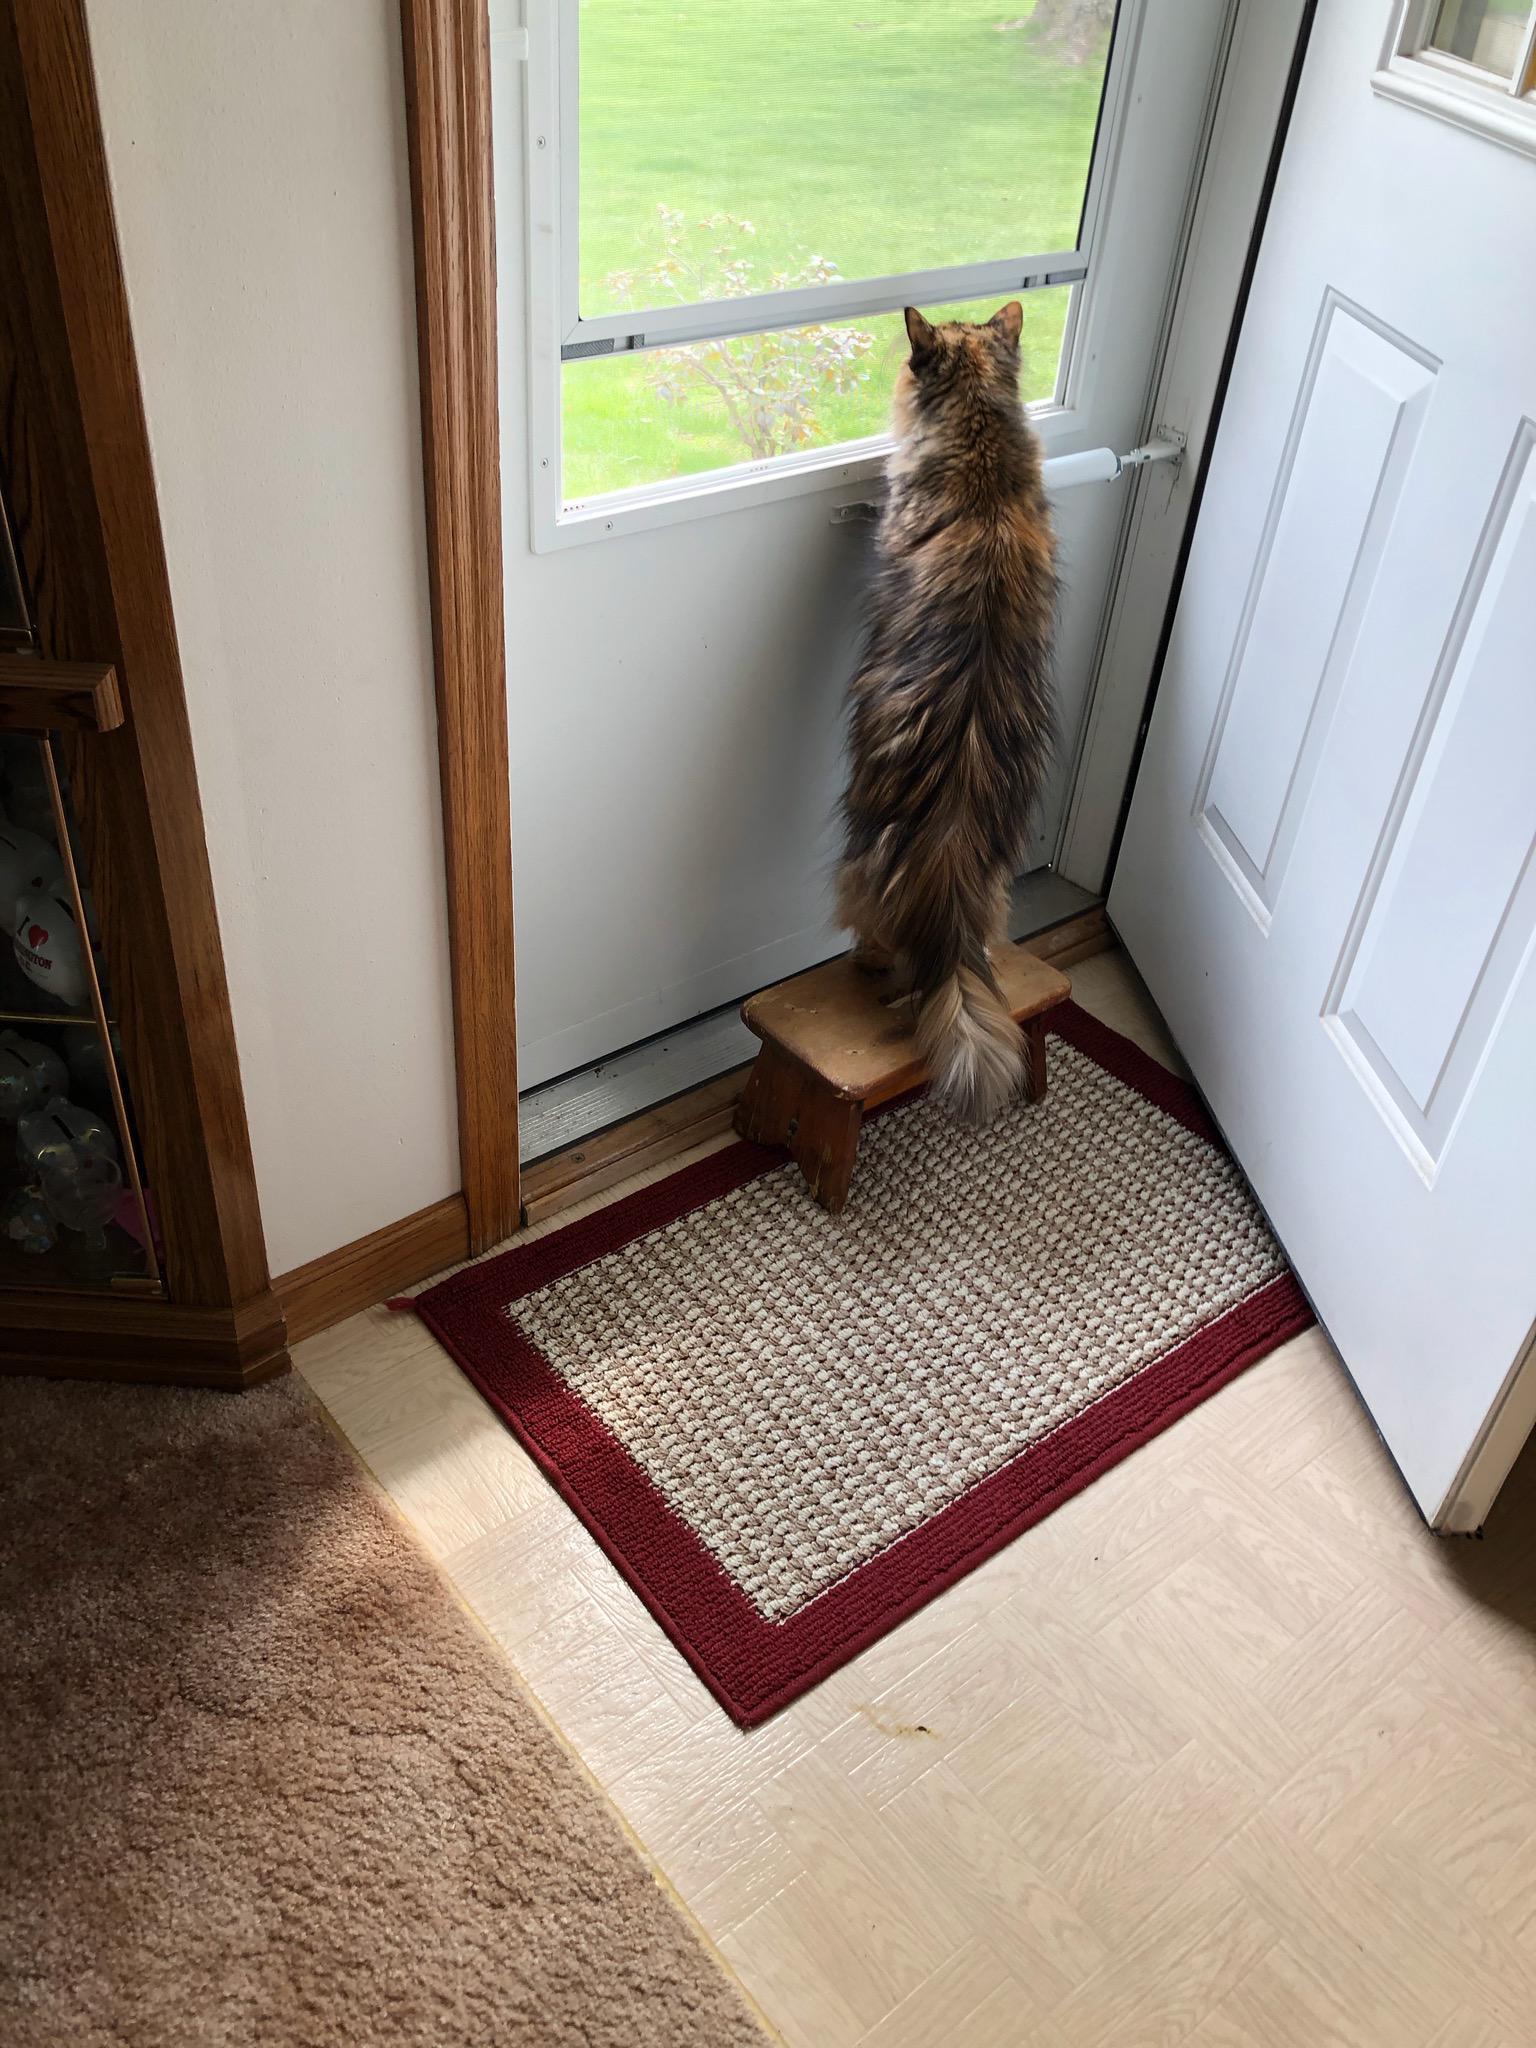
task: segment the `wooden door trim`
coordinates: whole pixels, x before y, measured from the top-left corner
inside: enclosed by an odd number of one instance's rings
[[[400,0],[414,239],[427,536],[447,884],[461,1169],[472,1251],[481,1251],[519,1227],[519,1187],[514,954],[500,496],[489,20],[483,0]]]
[[[170,1302],[156,1312],[185,1336],[178,1376],[196,1377],[198,1345],[206,1345],[222,1379],[269,1372],[283,1363],[281,1320],[270,1285],[147,432],[82,0],[0,0],[0,402],[0,455],[41,653],[57,660],[113,665],[126,715],[116,730],[62,735],[114,987],[147,1171],[165,1233]],[[63,1350],[77,1322],[85,1354],[157,1306],[133,1300],[102,1306],[49,1295],[35,1317],[21,1298],[0,1296],[0,1352],[12,1364],[46,1318]]]

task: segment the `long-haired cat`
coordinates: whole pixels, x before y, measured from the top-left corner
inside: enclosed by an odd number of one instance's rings
[[[855,934],[857,957],[873,968],[899,963],[920,996],[916,1030],[938,1097],[963,1121],[988,1122],[1023,1080],[1023,1041],[999,995],[990,955],[1002,943],[1011,883],[1023,864],[1032,813],[1048,763],[1052,738],[1050,663],[1056,593],[1053,537],[1042,482],[1040,449],[1018,396],[1021,305],[1013,300],[983,324],[931,324],[914,308],[905,312],[911,355],[896,382],[895,430],[863,658],[851,688],[850,771],[844,802],[845,841],[838,888],[840,918]]]

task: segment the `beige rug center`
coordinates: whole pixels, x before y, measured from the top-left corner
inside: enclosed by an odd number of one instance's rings
[[[1228,1157],[1073,1048],[1053,1038],[1050,1092],[1040,1105],[1019,1104],[985,1132],[963,1131],[924,1102],[867,1127],[848,1210],[833,1220],[808,1199],[797,1168],[772,1172],[516,1302],[507,1311],[570,1389],[599,1417],[766,1619],[782,1620],[1285,1270],[1281,1256]]]

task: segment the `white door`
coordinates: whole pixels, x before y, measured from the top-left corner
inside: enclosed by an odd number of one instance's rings
[[[1222,58],[1229,0],[1121,0],[1107,65],[1110,0],[697,0],[527,0],[526,62],[515,0],[492,6],[503,477],[521,1082],[529,1088],[835,952],[828,916],[844,686],[855,655],[868,526],[833,522],[838,506],[874,491],[904,303],[965,303],[982,315],[1023,292],[1030,382],[1048,455],[1139,441],[1207,106]],[[1063,492],[1058,504],[1067,597],[1060,629],[1063,752],[1032,855],[1050,859],[1068,787],[1130,482]],[[711,393],[711,338],[743,329],[729,392]],[[763,397],[738,366],[763,342],[796,358],[765,361]]]
[[[1424,1513],[1438,1526],[1476,1526],[1529,1426],[1536,1385],[1517,1370],[1536,1316],[1536,658],[1536,132],[1528,0],[1400,7],[1390,24],[1382,0],[1332,0],[1317,11],[1110,898],[1110,911]]]

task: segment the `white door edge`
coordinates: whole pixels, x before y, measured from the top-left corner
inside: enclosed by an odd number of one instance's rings
[[[1536,1329],[1512,1369],[1483,1428],[1431,1523],[1436,1530],[1449,1534],[1472,1534],[1481,1529],[1504,1482],[1527,1440],[1536,1428]]]
[[[1212,421],[1217,389],[1310,0],[1232,0],[1177,272],[1149,394],[1146,433],[1169,427],[1187,436],[1182,464],[1143,475],[1134,483],[1092,685],[1075,745],[1077,766],[1052,866],[1065,878],[1094,893],[1102,893],[1129,783],[1149,685]]]

